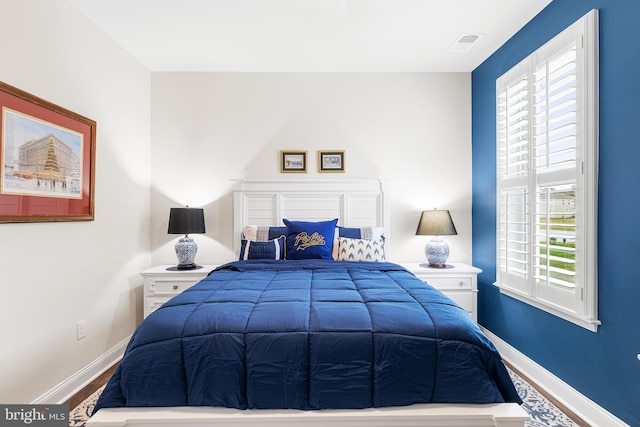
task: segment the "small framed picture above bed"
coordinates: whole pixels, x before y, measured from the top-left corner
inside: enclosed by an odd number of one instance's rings
[[[280,155],[281,173],[307,173],[307,151],[296,151],[280,150]]]
[[[318,171],[322,173],[329,172],[345,172],[345,165],[344,160],[345,152],[342,150],[335,150],[331,151],[318,151]]]

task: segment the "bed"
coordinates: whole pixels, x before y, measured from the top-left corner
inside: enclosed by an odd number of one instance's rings
[[[429,286],[398,265],[388,262],[389,188],[379,181],[239,181],[234,187],[234,237],[237,260],[220,267],[202,281],[176,297],[148,317],[134,333],[122,361],[99,400],[88,426],[152,424],[157,425],[303,425],[388,426],[523,426],[528,417],[497,351],[466,312],[437,290]],[[245,236],[252,230],[259,230],[262,238]],[[283,228],[280,218],[297,218],[286,221]]]

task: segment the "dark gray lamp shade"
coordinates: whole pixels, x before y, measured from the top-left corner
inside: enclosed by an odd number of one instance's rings
[[[416,233],[416,235],[430,235],[434,236],[453,235],[458,235],[448,210],[435,210],[423,211],[420,218]]]
[[[168,234],[182,234],[186,235],[196,233],[205,233],[204,210],[201,208],[191,208],[187,207],[185,208],[171,208],[168,227]]]

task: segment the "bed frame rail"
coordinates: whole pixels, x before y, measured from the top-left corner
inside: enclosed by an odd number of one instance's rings
[[[464,404],[419,404],[403,407],[392,407],[355,410],[331,410],[309,411],[287,410],[242,410],[223,408],[187,407],[163,408],[109,408],[98,411],[87,423],[87,427],[159,426],[166,427],[328,427],[474,427],[524,427],[530,416],[518,405],[514,403],[472,405]]]

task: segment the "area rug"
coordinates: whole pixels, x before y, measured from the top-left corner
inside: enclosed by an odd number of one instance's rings
[[[516,388],[523,402],[522,406],[529,414],[533,419],[525,424],[528,427],[580,427],[578,425],[530,384],[508,368],[509,373]]]
[[[523,379],[512,371],[508,370],[519,394],[523,400],[523,408],[531,415],[532,420],[527,423],[527,427],[580,427],[573,421],[569,417],[542,395],[533,387]],[[83,427],[93,411],[94,406],[104,387],[103,386],[70,412],[70,427]]]

